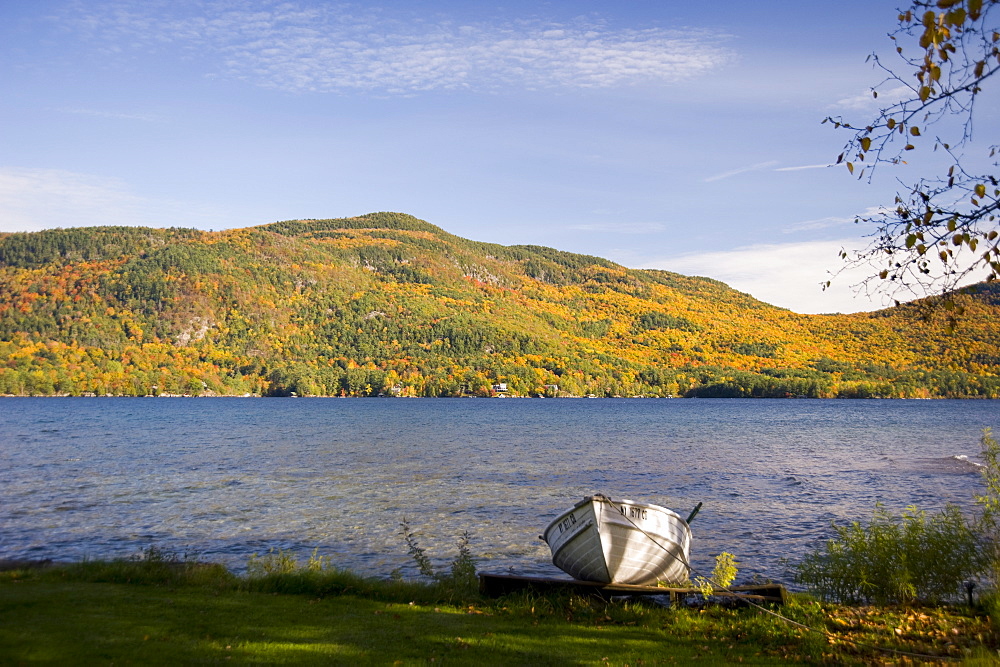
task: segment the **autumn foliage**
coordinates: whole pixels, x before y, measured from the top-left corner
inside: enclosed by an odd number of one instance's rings
[[[350,219],[285,221],[259,227],[215,232],[108,227],[0,235],[0,395],[166,395],[490,396],[499,393],[516,396],[1000,397],[1000,291],[985,285],[981,293],[955,295],[965,312],[959,329],[949,334],[944,323],[922,322],[919,304],[858,315],[801,315],[762,303],[717,281],[652,270],[631,270],[603,259],[532,246],[503,246],[464,240],[405,214],[377,213]]]

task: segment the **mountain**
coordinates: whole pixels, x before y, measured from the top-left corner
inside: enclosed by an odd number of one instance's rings
[[[188,394],[489,396],[499,392],[516,396],[756,396],[865,397],[1000,396],[1000,291],[987,285],[975,295],[955,295],[965,310],[958,329],[950,333],[943,322],[923,321],[920,303],[855,315],[801,315],[763,303],[718,281],[655,270],[628,269],[604,259],[535,246],[504,246],[465,240],[406,214],[375,213],[354,218],[290,221],[227,231],[101,227],[0,235],[0,394],[29,395],[69,394],[123,395]]]

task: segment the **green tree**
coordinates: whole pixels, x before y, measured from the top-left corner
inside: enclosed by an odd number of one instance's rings
[[[998,145],[982,141],[972,130],[984,84],[1000,70],[1000,0],[911,0],[909,7],[899,12],[897,29],[890,35],[898,61],[887,65],[876,53],[869,57],[885,78],[871,90],[874,97],[888,100],[875,118],[859,124],[835,116],[824,120],[854,133],[837,161],[860,179],[869,178],[884,165],[905,165],[914,155],[931,151],[937,153],[922,177],[904,186],[891,205],[882,206],[877,213],[858,217],[857,222],[872,226],[869,245],[861,251],[841,253],[849,266],[870,266],[872,274],[861,284],[866,291],[887,293],[892,296],[908,292],[919,296],[950,292],[981,271],[989,282],[1000,278],[1000,252],[997,229],[1000,194],[996,173]],[[959,312],[961,308],[951,299],[945,299],[945,308]]]

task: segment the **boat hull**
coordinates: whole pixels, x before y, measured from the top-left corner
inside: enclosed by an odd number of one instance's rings
[[[687,580],[690,572],[688,556],[691,538],[690,527],[675,512],[657,505],[614,500],[596,495],[584,499],[552,521],[542,536],[551,549],[554,564],[576,580],[653,586],[658,582],[678,583]]]

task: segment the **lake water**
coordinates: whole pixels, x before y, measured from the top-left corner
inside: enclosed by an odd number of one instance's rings
[[[788,581],[782,558],[796,559],[831,535],[830,523],[868,518],[877,500],[896,511],[912,503],[932,511],[949,501],[970,507],[980,485],[976,462],[982,428],[1000,429],[1000,401],[551,399],[249,399],[0,398],[0,557],[67,560],[128,556],[150,546],[243,568],[250,554],[281,548],[306,556],[316,548],[340,565],[365,574],[415,573],[399,529],[405,518],[436,562],[450,562],[462,531],[468,531],[482,571],[560,576],[538,534],[562,510],[592,493],[665,505],[685,516],[700,501],[705,505],[693,524],[692,565],[707,573],[720,550],[737,554],[742,580],[753,574]]]

